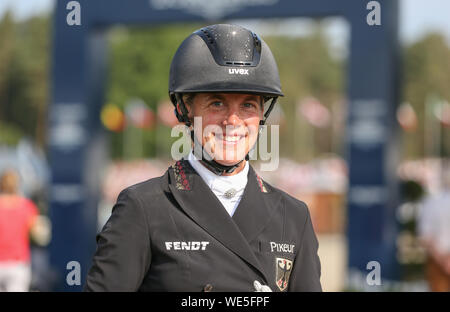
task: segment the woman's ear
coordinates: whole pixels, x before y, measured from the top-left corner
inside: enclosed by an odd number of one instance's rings
[[[265,100],[264,96],[260,96],[260,100],[261,114],[261,119],[265,118],[264,117],[264,112]]]
[[[185,102],[183,103],[185,103],[185,107],[188,113],[188,117],[191,117],[191,108],[189,104]],[[182,111],[179,103],[177,103],[177,107],[176,105],[177,110],[181,117],[182,114]]]

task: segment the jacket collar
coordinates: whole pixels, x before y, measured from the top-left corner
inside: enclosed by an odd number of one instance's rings
[[[215,174],[203,165],[194,155],[191,150],[187,158],[191,166],[203,179],[210,189],[217,193],[223,194],[231,188],[233,188],[239,192],[243,192],[247,183],[248,177],[249,165],[246,161],[245,166],[242,171],[234,175],[229,176],[219,175]]]
[[[187,160],[182,160],[176,162],[169,170],[169,187],[173,195],[183,211],[195,222],[207,232],[229,249],[251,265],[257,270],[267,283],[267,275],[252,250],[249,243],[267,226],[275,211],[279,206],[280,196],[278,192],[273,192],[272,188],[261,179],[250,166],[248,174],[248,181],[242,198],[232,219],[217,198],[198,174],[191,166]]]

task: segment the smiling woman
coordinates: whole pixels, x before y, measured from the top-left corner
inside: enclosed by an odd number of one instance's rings
[[[269,48],[255,33],[236,25],[212,25],[196,31],[181,44],[172,61],[169,82],[169,92],[177,118],[189,128],[192,141],[192,149],[187,157],[177,162],[166,171],[165,175],[130,187],[121,192],[110,217],[97,239],[98,246],[85,286],[86,291],[278,291],[321,291],[320,276],[320,263],[317,253],[318,245],[306,204],[267,184],[248,163],[248,154],[258,139],[259,127],[264,124],[278,97],[282,95],[277,66]],[[185,305],[198,306],[196,300]],[[264,113],[264,101],[269,105]]]

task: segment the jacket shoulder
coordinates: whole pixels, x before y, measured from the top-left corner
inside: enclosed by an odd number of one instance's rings
[[[304,217],[306,218],[309,213],[309,209],[306,203],[296,198],[284,191],[268,183],[264,180],[262,181],[269,192],[272,192],[280,196],[280,197],[284,203],[287,212],[290,213],[294,213],[299,214]]]
[[[152,178],[129,186],[122,190],[120,194],[127,194],[130,196],[140,198],[145,198],[157,196],[163,196],[164,192],[168,187],[168,181],[167,174],[168,176],[167,170],[164,175],[157,177]]]

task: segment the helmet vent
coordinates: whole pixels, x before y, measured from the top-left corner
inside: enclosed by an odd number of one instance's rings
[[[228,61],[227,60],[226,65],[230,65],[243,66],[243,65],[250,66],[252,65],[252,63],[244,62],[231,62]]]
[[[198,30],[194,33],[203,39],[210,51],[216,63],[222,66],[256,66],[259,64],[261,53],[261,41],[255,33],[241,27],[233,25],[214,25],[214,27],[209,26]]]

